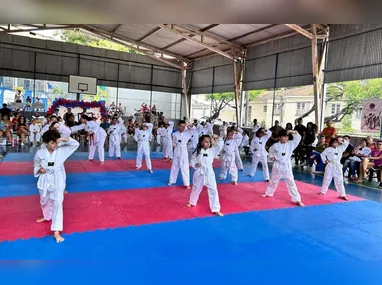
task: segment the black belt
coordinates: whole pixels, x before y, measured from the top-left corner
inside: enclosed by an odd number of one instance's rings
[[[282,153],[282,156],[285,156],[286,153]]]
[[[203,157],[208,157],[208,154],[203,154]]]
[[[183,140],[178,140],[179,143],[183,142],[181,141]]]
[[[48,167],[54,166],[54,162],[48,162]]]

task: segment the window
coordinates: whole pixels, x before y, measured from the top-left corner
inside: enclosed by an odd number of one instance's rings
[[[304,102],[301,102],[296,104],[296,115],[299,116],[307,112],[308,108],[309,108],[308,103]]]
[[[298,111],[303,110],[303,111],[307,110],[307,103],[297,103],[297,109]]]
[[[264,105],[263,108],[263,112],[266,113],[267,111],[267,105]]]
[[[283,104],[281,103],[275,103],[274,106],[274,115],[281,115],[282,111]]]
[[[340,104],[332,104],[331,107],[331,113],[332,115],[336,114],[340,112],[341,106]]]

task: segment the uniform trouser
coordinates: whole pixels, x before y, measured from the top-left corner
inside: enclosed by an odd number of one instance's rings
[[[191,160],[193,152],[194,154],[195,148],[194,147],[189,147],[188,150],[188,155],[189,163]]]
[[[106,138],[106,137],[101,136],[99,139],[98,143],[92,144],[92,142],[89,146],[89,154],[88,158],[91,160],[93,160],[96,149],[98,149],[98,153],[99,159],[101,162],[104,162],[104,146]]]
[[[119,142],[110,141],[109,144],[109,157],[113,157],[115,153],[116,157],[121,157],[121,147]]]
[[[33,143],[35,138],[36,142],[36,143],[40,142],[40,133],[35,133],[37,134],[31,133],[30,132],[29,139],[30,143]]]
[[[40,193],[40,204],[42,209],[44,220],[48,221],[52,221],[51,227],[51,231],[62,231],[63,229],[63,201],[64,197],[63,192],[64,190],[55,190],[63,193],[59,194],[57,199],[52,199],[49,194],[49,193],[44,197],[42,197],[43,190],[39,189]]]
[[[171,158],[172,160],[173,154],[173,150],[171,142],[172,141],[167,138],[164,138],[163,143],[163,147],[164,157],[167,158]]]
[[[197,202],[198,202],[199,196],[203,188],[203,186],[206,186],[208,191],[209,203],[211,211],[212,212],[220,212],[220,206],[218,193],[217,188],[217,186],[214,174],[204,177],[204,175],[200,174],[194,173],[193,180],[193,184],[192,191],[190,195],[189,203],[194,206],[196,206]]]
[[[136,161],[136,166],[137,168],[141,168],[142,166],[142,159],[143,155],[145,155],[146,165],[149,170],[153,169],[152,168],[150,156],[150,152],[149,147],[145,148],[146,147],[141,147],[139,151],[138,149]]]
[[[177,177],[180,169],[181,173],[184,186],[189,186],[190,184],[190,176],[189,163],[187,157],[182,159],[184,160],[182,162],[180,157],[175,157],[173,161],[170,173],[170,178],[169,183],[174,184],[172,183],[176,183]]]
[[[253,156],[252,159],[252,164],[251,169],[249,174],[250,176],[254,176],[256,172],[258,164],[261,163],[262,165],[263,173],[265,181],[270,179],[269,174],[269,170],[266,156],[256,157],[258,156]]]
[[[156,138],[158,146],[159,145],[161,144],[161,136],[158,134]]]
[[[333,178],[334,180],[335,187],[340,197],[342,197],[346,196],[346,194],[344,186],[341,165],[336,165],[329,163],[330,164],[326,165],[325,172],[323,180],[323,184],[321,188],[321,193],[326,194],[331,182]]]
[[[235,153],[235,162],[238,169],[242,169],[244,168],[243,165],[242,160],[240,155],[240,151],[238,150],[236,150]]]
[[[228,171],[230,175],[231,174],[233,183],[238,181],[238,169],[236,166],[235,160],[232,158],[231,157],[232,161],[224,161],[224,158],[221,166],[220,179],[226,179],[227,175],[227,173]]]
[[[301,197],[297,189],[297,187],[294,180],[292,171],[290,168],[288,175],[285,175],[289,178],[284,178],[287,186],[288,192],[291,197],[292,202],[301,202]],[[278,169],[273,168],[271,177],[270,181],[267,186],[266,192],[265,192],[267,196],[272,197],[273,197],[278,185],[281,178],[281,176]]]

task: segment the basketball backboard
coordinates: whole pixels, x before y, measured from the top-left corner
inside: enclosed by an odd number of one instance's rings
[[[97,78],[71,75],[69,77],[68,93],[79,93],[92,95],[96,95],[97,93]]]

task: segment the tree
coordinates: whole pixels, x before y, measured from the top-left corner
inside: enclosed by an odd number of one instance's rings
[[[233,92],[225,92],[221,93],[214,93],[206,95],[205,98],[207,100],[211,100],[212,108],[212,114],[210,118],[212,120],[216,119],[220,116],[220,112],[227,106],[232,107],[230,108],[236,109],[236,106],[234,104],[235,97],[235,93]],[[264,91],[265,90],[251,90],[253,91],[249,91],[248,97],[249,101],[252,101],[259,97]]]
[[[325,104],[335,101],[341,101],[347,103],[341,107],[341,109],[336,113],[330,116],[324,118],[325,121],[330,119],[334,122],[341,122],[346,116],[350,115],[355,111],[359,110],[362,105],[362,101],[369,99],[382,99],[382,79],[378,78],[377,79],[373,79],[354,81],[345,82],[337,83],[333,83],[328,85]],[[315,111],[316,107],[314,104],[311,109],[307,112],[298,118],[304,118],[308,116]]]
[[[82,32],[78,30],[57,30],[54,35],[60,37],[60,39],[66,42],[71,43],[88,46],[107,49],[133,53],[137,54],[138,52],[135,50],[127,47],[123,45],[119,44],[87,34]]]

